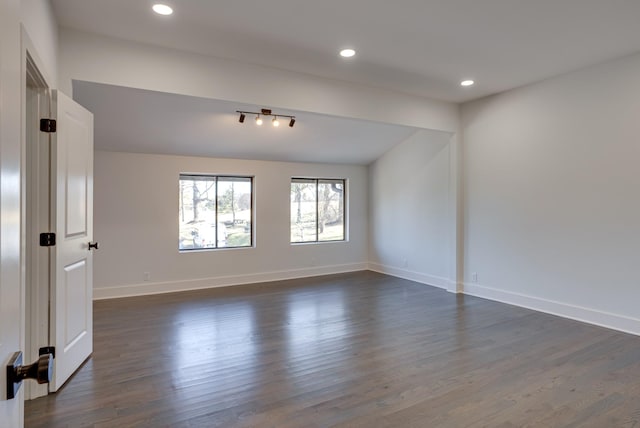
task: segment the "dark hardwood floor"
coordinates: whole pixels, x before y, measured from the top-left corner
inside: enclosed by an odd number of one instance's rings
[[[369,271],[264,284],[95,302],[95,354],[58,393],[25,403],[26,427],[333,427],[640,427],[640,337],[468,296],[458,296],[423,285]]]

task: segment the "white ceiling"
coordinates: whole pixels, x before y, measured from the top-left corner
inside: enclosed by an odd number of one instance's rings
[[[175,8],[174,16],[162,17],[150,12],[151,0],[51,0],[60,26],[146,43],[294,71],[448,101],[463,102],[635,52],[640,51],[640,0],[324,0],[320,1],[276,0],[265,1],[163,0]],[[152,153],[311,162],[367,164],[414,133],[417,129],[290,111],[279,111],[299,117],[295,127],[256,127],[249,117],[244,125],[238,124],[234,110],[256,110],[260,107],[83,82],[74,82],[74,97],[95,114],[95,140],[97,149]],[[354,47],[359,54],[348,61],[336,55],[343,47]],[[466,78],[476,79],[476,86],[461,89],[459,81]]]
[[[60,25],[110,36],[296,71],[450,101],[460,102],[519,86],[617,57],[640,51],[640,0],[323,0],[319,1],[277,0],[262,1],[250,0],[217,1],[213,0],[164,0],[174,6],[175,14],[169,17],[157,16],[150,11],[151,0],[51,0]],[[338,50],[347,45],[359,51],[356,57],[347,61],[337,57]],[[471,88],[461,88],[458,84],[462,78],[474,78],[478,84]]]
[[[296,116],[296,122],[293,128],[288,127],[288,120],[282,120],[279,128],[274,128],[268,120],[261,126],[256,126],[253,116],[248,116],[242,125],[236,110],[259,111],[259,107],[250,105],[87,82],[75,81],[73,87],[74,99],[94,113],[94,130],[95,148],[99,150],[196,156],[323,163],[368,164],[416,132],[416,128],[284,110],[273,110],[277,113]]]

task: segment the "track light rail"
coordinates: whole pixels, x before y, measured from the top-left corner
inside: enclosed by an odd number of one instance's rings
[[[257,125],[262,125],[263,122],[262,117],[265,116],[272,116],[273,118],[272,123],[275,127],[279,126],[279,122],[278,118],[289,118],[289,127],[293,127],[296,121],[295,116],[282,114],[273,113],[271,109],[266,109],[262,108],[260,112],[244,111],[236,110],[236,113],[240,113],[239,120],[240,123],[244,123],[246,115],[255,115],[255,120]]]

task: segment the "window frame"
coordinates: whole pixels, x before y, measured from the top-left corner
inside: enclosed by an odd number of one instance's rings
[[[292,176],[290,180],[290,193],[291,191],[291,186],[297,179],[300,182],[315,182],[315,240],[303,241],[299,241],[295,242],[291,240],[292,211],[291,194],[289,200],[289,241],[290,245],[296,245],[317,244],[330,243],[347,242],[348,240],[347,234],[348,230],[347,223],[348,218],[347,185],[348,181],[347,178],[329,178]],[[319,184],[323,184],[322,181],[331,182],[341,181],[343,190],[342,199],[343,204],[342,211],[343,220],[342,225],[342,239],[322,240],[319,239],[320,234],[319,227]]]
[[[183,179],[188,180],[199,179],[205,181],[215,181],[215,214],[216,234],[215,247],[180,248],[180,239],[181,221],[178,222],[178,252],[185,253],[207,251],[234,250],[251,248],[255,248],[255,213],[254,208],[255,190],[255,176],[249,175],[218,174],[198,173],[179,173],[178,184],[180,186]],[[218,200],[219,196],[218,189],[218,183],[222,179],[241,179],[240,181],[246,182],[247,179],[250,184],[251,189],[250,196],[250,214],[249,245],[241,246],[230,246],[218,247],[218,241],[219,207]],[[180,207],[183,202],[179,192],[179,199],[178,212],[180,212]]]

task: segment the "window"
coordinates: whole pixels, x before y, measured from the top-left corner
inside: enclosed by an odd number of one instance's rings
[[[252,190],[253,179],[249,177],[197,175],[180,174],[179,182],[180,199],[179,210],[179,250],[248,247],[252,246],[252,203],[253,199]]]
[[[344,207],[345,195],[345,179],[320,179],[292,178],[291,183],[290,209],[291,213],[291,243],[338,241],[345,240],[345,211]]]

